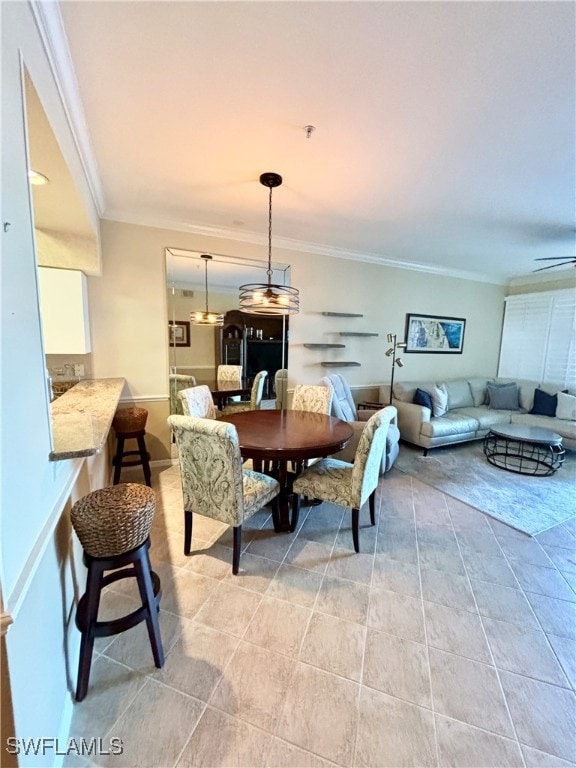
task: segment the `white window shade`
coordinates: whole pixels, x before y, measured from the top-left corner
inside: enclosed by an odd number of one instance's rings
[[[576,294],[569,290],[511,296],[507,298],[500,355],[498,375],[502,377],[528,379],[552,383],[571,388],[576,387],[576,358],[574,345],[576,306]]]

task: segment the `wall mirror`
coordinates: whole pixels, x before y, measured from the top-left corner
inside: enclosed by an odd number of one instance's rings
[[[195,376],[198,383],[214,379],[218,363],[242,365],[245,378],[250,381],[259,370],[268,370],[265,398],[274,398],[274,372],[287,366],[288,317],[255,317],[238,311],[238,286],[266,280],[267,261],[247,259],[212,253],[212,258],[208,263],[208,301],[210,311],[225,314],[223,327],[198,326],[190,322],[190,312],[205,308],[205,263],[200,252],[171,248],[165,248],[168,321],[166,330],[169,346],[169,372]],[[290,285],[290,266],[273,261],[274,282]]]

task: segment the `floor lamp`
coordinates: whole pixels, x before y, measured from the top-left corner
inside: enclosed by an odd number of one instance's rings
[[[387,342],[392,345],[385,353],[386,357],[390,357],[392,362],[391,375],[390,392],[389,405],[392,405],[394,378],[396,365],[400,368],[404,366],[404,362],[397,354],[397,349],[405,349],[407,345],[405,342],[397,342],[397,335],[392,333],[387,333]]]

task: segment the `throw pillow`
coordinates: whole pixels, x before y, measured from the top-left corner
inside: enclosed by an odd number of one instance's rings
[[[499,410],[519,410],[518,388],[516,383],[502,384],[499,385],[488,383],[487,387],[489,396],[489,408]]]
[[[433,407],[432,399],[430,395],[427,391],[417,388],[414,395],[413,403],[429,408],[432,413]]]
[[[560,391],[557,395],[557,402],[556,415],[557,419],[576,421],[576,396],[570,395]]]
[[[448,411],[448,394],[445,385],[441,384],[441,386],[433,387],[430,393],[432,401],[432,413],[433,417],[443,416]]]
[[[552,417],[556,416],[556,411],[558,399],[557,394],[551,395],[543,390],[538,388],[536,388],[534,392],[534,404],[529,413],[536,415],[542,415]]]

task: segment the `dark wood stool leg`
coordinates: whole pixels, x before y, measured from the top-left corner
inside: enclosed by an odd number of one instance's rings
[[[290,527],[290,532],[294,532],[297,528],[299,517],[300,501],[300,497],[298,493],[293,493],[292,504],[292,513]]]
[[[117,448],[115,457],[113,461],[114,466],[115,466],[113,482],[114,485],[118,484],[120,480],[121,471],[122,467],[122,462],[124,451],[124,444],[125,440],[122,435],[117,435]]]
[[[138,585],[143,605],[147,608],[147,614],[146,621],[149,638],[156,668],[161,668],[164,663],[164,654],[160,632],[158,615],[159,607],[159,602],[154,594],[151,571],[151,566],[147,547],[143,547],[140,551],[137,558],[134,563]]]
[[[137,437],[137,441],[139,449],[142,462],[146,485],[151,488],[151,473],[150,469],[148,452],[147,452],[144,434],[139,434]]]
[[[241,525],[233,527],[233,563],[232,572],[235,576],[238,574],[240,560],[241,548]]]
[[[76,695],[76,700],[81,701],[85,698],[88,688],[95,634],[94,629],[97,620],[102,584],[102,576],[104,571],[100,563],[90,560],[88,564],[87,584],[84,598],[86,603],[85,611],[82,624],[79,628],[82,634],[79,662]]]

